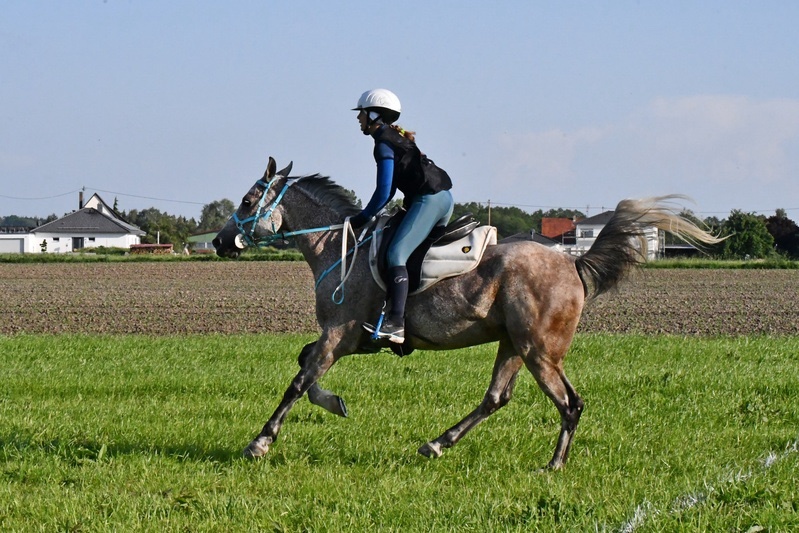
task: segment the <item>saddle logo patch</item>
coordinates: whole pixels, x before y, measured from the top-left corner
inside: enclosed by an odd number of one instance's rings
[[[471,246],[465,246],[461,248],[462,253],[466,254],[470,252],[472,248]]]

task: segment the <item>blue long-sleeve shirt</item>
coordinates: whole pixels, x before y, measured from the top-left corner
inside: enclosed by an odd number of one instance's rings
[[[376,183],[376,187],[369,201],[362,211],[351,220],[354,226],[360,226],[364,224],[379,212],[393,197],[396,192],[396,187],[393,182],[394,166],[394,151],[390,144],[381,141],[376,143],[374,152],[377,168]]]

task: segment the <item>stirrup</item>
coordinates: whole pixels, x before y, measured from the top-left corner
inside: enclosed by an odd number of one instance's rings
[[[368,323],[363,323],[362,326],[366,331],[370,333],[373,340],[386,339],[393,343],[402,344],[405,342],[404,331],[404,324],[396,325],[388,323],[388,321],[378,320],[378,327]]]

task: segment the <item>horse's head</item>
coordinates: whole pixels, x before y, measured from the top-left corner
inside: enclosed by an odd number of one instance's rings
[[[253,185],[243,198],[241,204],[222,229],[212,241],[218,255],[222,257],[237,258],[246,247],[256,245],[264,236],[275,233],[282,223],[282,216],[278,205],[285,189],[286,178],[292,167],[292,163],[280,171],[276,171],[276,161],[270,156],[264,176]]]

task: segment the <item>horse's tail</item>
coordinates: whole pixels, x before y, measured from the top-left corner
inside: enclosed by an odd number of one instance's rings
[[[618,204],[612,217],[602,230],[589,250],[576,260],[576,267],[584,286],[587,298],[593,298],[613,288],[624,279],[630,269],[645,262],[647,252],[646,227],[652,227],[667,231],[694,245],[714,244],[724,240],[705,231],[679,215],[668,201],[686,198],[678,194],[637,200],[623,200]]]

